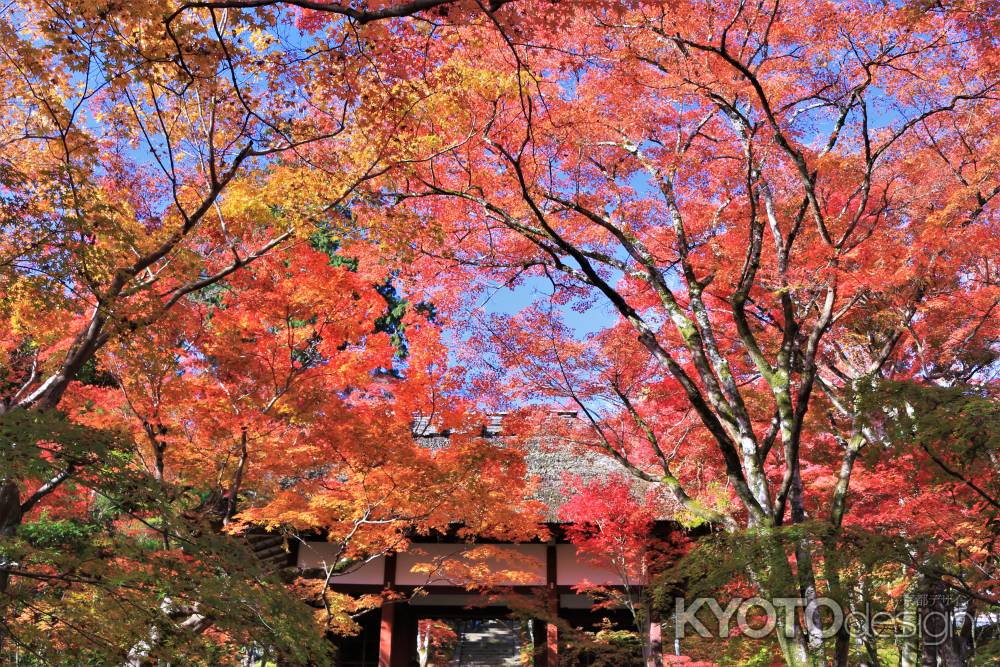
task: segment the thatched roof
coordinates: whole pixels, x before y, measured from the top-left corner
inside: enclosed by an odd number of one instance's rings
[[[546,508],[546,518],[550,521],[558,521],[559,508],[568,500],[565,485],[568,477],[579,478],[585,483],[606,479],[615,475],[627,474],[623,467],[609,455],[573,444],[556,437],[540,437],[530,442],[526,455],[527,477],[537,481],[532,498],[541,502]],[[414,424],[414,434],[426,448],[436,449],[447,445],[449,433],[437,431],[427,420],[418,418]],[[501,421],[503,415],[490,415],[487,422],[483,427],[483,436],[502,438]],[[633,478],[634,493],[641,498],[650,487],[649,483]],[[576,413],[569,411],[557,411],[554,416],[565,419],[577,419]]]
[[[537,485],[532,497],[545,505],[549,520],[558,521],[559,508],[569,499],[566,494],[565,483],[567,477],[579,477],[584,483],[603,479],[623,473],[623,467],[610,457],[593,451],[584,451],[579,448],[557,443],[538,443],[530,449],[526,456],[528,476],[537,479]]]

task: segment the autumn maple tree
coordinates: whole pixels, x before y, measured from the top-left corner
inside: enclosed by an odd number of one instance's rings
[[[997,343],[997,143],[991,129],[1000,81],[990,10],[970,3],[639,3],[570,6],[543,27],[500,26],[492,37],[457,27],[453,41],[442,40],[438,56],[463,79],[445,89],[462,103],[429,108],[413,136],[454,137],[455,148],[426,161],[400,166],[378,183],[381,199],[364,214],[393,234],[421,225],[428,233],[406,247],[425,257],[414,273],[479,287],[459,308],[475,309],[483,295],[505,286],[540,285],[538,300],[512,318],[471,317],[485,377],[502,389],[497,396],[557,397],[579,410],[585,424],[577,437],[618,460],[634,476],[670,491],[676,510],[694,520],[768,536],[746,574],[767,595],[814,599],[820,591],[846,604],[850,591],[838,553],[846,525],[885,530],[865,495],[879,493],[883,507],[932,496],[935,517],[960,517],[973,510],[995,527],[995,448],[990,466],[960,466],[939,448],[971,446],[922,441],[917,423],[903,453],[891,446],[887,424],[914,405],[874,409],[862,397],[898,383],[950,388],[994,405]],[[912,549],[907,572],[994,602],[995,528],[973,529],[962,521],[950,537],[972,552],[930,566],[928,546],[912,547],[927,534],[894,534]],[[825,640],[811,621],[795,614],[793,636],[777,635],[786,664],[847,663],[851,648],[847,631]],[[582,338],[562,319],[575,308],[605,318],[602,330]],[[965,575],[975,570],[979,586],[967,586]]]
[[[630,2],[230,0],[26,1],[10,3],[0,20],[0,538],[0,651],[22,650],[44,664],[78,649],[91,662],[223,661],[261,646],[294,661],[323,660],[318,630],[350,631],[352,615],[369,603],[332,592],[336,575],[406,544],[409,535],[459,522],[465,536],[526,536],[535,529],[529,507],[508,502],[525,477],[520,446],[542,434],[616,460],[628,483],[567,490],[579,545],[621,550],[623,569],[642,552],[649,522],[668,517],[711,533],[682,565],[708,582],[770,596],[893,606],[907,593],[932,593],[924,609],[994,609],[998,600],[997,371],[1000,295],[997,268],[1000,147],[992,130],[1000,84],[995,8],[991,2]],[[325,536],[338,547],[322,577],[283,588],[239,544],[249,528]],[[882,646],[871,637],[821,636],[816,619],[792,612],[763,654],[795,666],[877,659]],[[965,625],[953,642],[893,645],[904,664],[961,664],[973,646]],[[516,436],[501,444],[478,437],[477,408],[512,409]],[[412,436],[413,415],[453,434],[446,448],[422,447]],[[508,288],[530,300],[512,316],[483,313],[482,304]],[[580,504],[635,509],[628,522],[607,524]],[[541,401],[579,412],[576,421],[532,420]]]
[[[660,504],[656,496],[658,489],[649,487],[646,497],[639,497],[629,479],[623,474],[609,479],[587,483],[578,478],[567,480],[568,499],[559,509],[559,519],[566,524],[567,537],[583,560],[602,571],[611,571],[616,575],[615,582],[620,588],[609,587],[599,582],[586,581],[577,586],[578,591],[597,600],[599,608],[626,608],[638,630],[638,640],[644,664],[656,664],[659,656],[652,655],[652,642],[649,635],[650,624],[654,622],[650,597],[641,595],[641,590],[663,566],[664,562],[678,559],[687,549],[686,538],[677,535],[677,545],[655,534],[654,529]]]
[[[350,214],[357,186],[397,162],[428,156],[435,147],[398,142],[395,133],[422,92],[407,82],[425,61],[418,52],[398,53],[391,42],[412,15],[452,4],[433,0],[371,7],[273,2],[13,3],[0,21],[4,109],[0,158],[0,279],[3,289],[0,505],[0,648],[6,660],[137,665],[164,660],[218,664],[261,649],[293,663],[329,660],[325,630],[349,631],[359,603],[332,594],[331,578],[406,542],[407,536],[458,520],[483,533],[530,528],[505,500],[512,483],[524,477],[517,449],[482,442],[466,401],[456,397],[462,369],[450,369],[432,307],[411,303]],[[285,587],[251,556],[239,535],[250,525],[283,534],[316,533],[340,545],[322,589]],[[413,414],[469,434],[434,452],[412,440]],[[457,20],[496,12],[497,6],[456,6]]]

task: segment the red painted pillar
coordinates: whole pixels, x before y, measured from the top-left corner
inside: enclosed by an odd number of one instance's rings
[[[558,648],[558,627],[552,623],[546,623],[546,649],[545,653],[546,659],[546,667],[558,667],[559,663]]]
[[[547,583],[549,598],[549,611],[553,619],[558,618],[559,600],[557,566],[557,550],[555,545],[551,544],[547,546]],[[546,667],[558,667],[559,663],[558,648],[558,626],[550,622],[546,624],[545,653],[546,659],[545,663]]]
[[[394,634],[394,643],[392,651],[393,667],[411,667],[413,660],[416,656],[418,621],[414,609],[406,602],[401,602],[397,611],[396,626]]]
[[[662,648],[661,625],[659,621],[650,622],[649,631],[649,667],[658,667],[662,662]]]
[[[533,622],[533,667],[558,667],[558,627],[553,623],[537,619]]]
[[[393,667],[392,658],[393,641],[392,641],[395,624],[396,609],[397,605],[394,603],[387,602],[382,604],[381,609],[380,642],[379,640],[379,667]]]
[[[381,619],[379,643],[379,667],[410,667],[410,662],[416,651],[417,619],[406,600],[395,602],[383,602],[381,609]],[[395,587],[396,554],[390,554],[385,557],[384,584],[389,591]]]
[[[409,667],[416,652],[417,628],[417,619],[407,602],[386,602],[381,606],[382,616],[380,631],[379,654],[379,667]]]

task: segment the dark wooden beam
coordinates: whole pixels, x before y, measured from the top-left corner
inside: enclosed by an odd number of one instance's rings
[[[384,559],[384,568],[383,579],[384,587],[392,589],[395,588],[396,582],[397,557],[394,552],[386,555]]]

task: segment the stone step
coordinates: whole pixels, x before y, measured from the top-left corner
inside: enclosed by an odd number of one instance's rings
[[[469,623],[460,628],[459,642],[449,667],[520,667],[520,638],[519,623],[510,621],[492,620],[476,623]]]
[[[288,555],[285,549],[285,541],[282,535],[254,533],[245,535],[246,542],[259,562],[269,571],[274,571],[285,566],[287,561]]]
[[[261,560],[269,560],[275,557],[279,556],[282,558],[286,557],[286,553],[283,545],[281,543],[261,549],[254,549],[254,552],[257,558]]]

